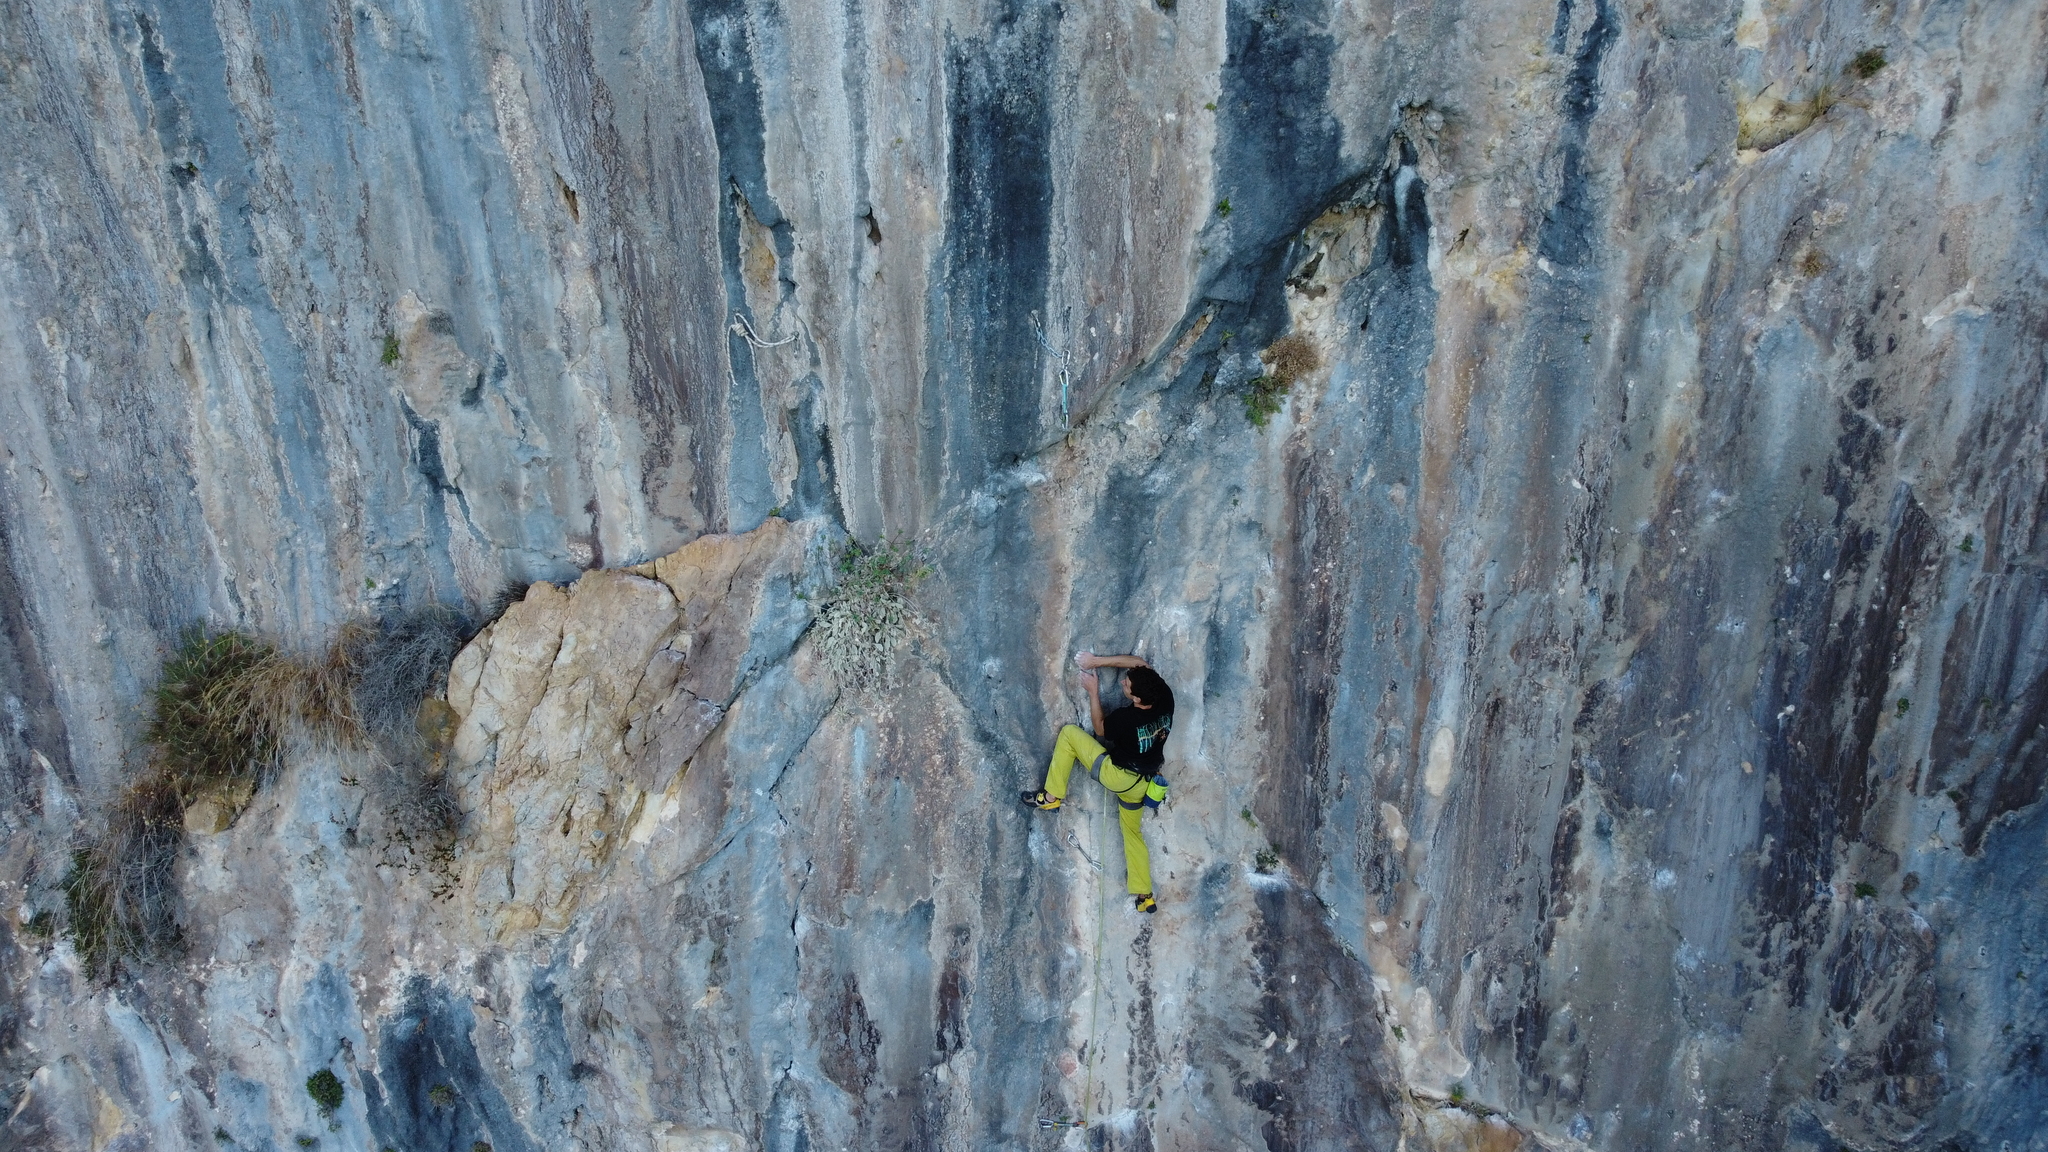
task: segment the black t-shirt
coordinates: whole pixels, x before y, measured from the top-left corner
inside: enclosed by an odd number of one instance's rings
[[[1172,726],[1172,713],[1155,708],[1147,709],[1125,706],[1109,713],[1104,718],[1105,732],[1103,742],[1113,761],[1122,767],[1148,775],[1157,774],[1163,762],[1163,748]]]

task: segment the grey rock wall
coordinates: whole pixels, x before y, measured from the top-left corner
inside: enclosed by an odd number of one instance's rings
[[[0,692],[6,705],[0,1055],[22,1147],[288,1146],[297,1134],[374,1147],[1164,1147],[2031,1148],[2048,1146],[2041,984],[2048,703],[2048,372],[2042,335],[2044,15],[2023,4],[1787,2],[1406,5],[1370,2],[812,5],[723,0],[692,5],[25,3],[0,12],[1,167]],[[187,958],[101,989],[26,925],[134,761],[142,697],[179,630],[198,619],[316,644],[343,621],[435,601],[479,609],[504,585],[651,562],[708,533],[781,532],[775,512],[809,542],[914,536],[934,559],[922,630],[891,687],[847,693],[793,636],[804,601],[736,596],[723,631],[759,656],[659,727],[629,692],[598,708],[610,729],[542,723],[540,768],[502,768],[470,747],[464,868],[446,899],[378,854],[347,755],[306,749],[231,831],[187,850]],[[1163,912],[1125,916],[1095,796],[1033,824],[1012,803],[1077,705],[1068,661],[1076,648],[1144,652],[1179,692],[1172,804],[1150,823]],[[1314,353],[1273,422],[1251,428],[1241,398],[1283,335]],[[298,1085],[330,1062],[351,1090],[329,1133]],[[608,798],[579,816],[520,798],[516,776]],[[648,593],[652,568],[529,601]],[[1087,1111],[1088,1133],[1034,1123]]]

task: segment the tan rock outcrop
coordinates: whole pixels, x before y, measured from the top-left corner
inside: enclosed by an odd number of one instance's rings
[[[632,569],[589,572],[565,589],[539,583],[459,653],[450,672],[449,703],[458,718],[451,765],[467,821],[463,877],[478,913],[498,934],[565,925],[587,883],[602,872],[648,795],[664,793],[722,718],[753,666],[786,653],[808,614],[807,603],[795,596],[819,530],[773,518],[752,533],[703,537],[667,557]]]

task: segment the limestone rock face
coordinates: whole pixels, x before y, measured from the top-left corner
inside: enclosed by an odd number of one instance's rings
[[[512,1148],[2041,1149],[2048,934],[2048,407],[2043,340],[2048,22],[2037,5],[1765,0],[1474,2],[1155,0],[1117,5],[659,0],[637,5],[32,0],[0,9],[0,565],[0,1086],[8,1147],[273,1147]],[[99,986],[81,975],[63,893],[72,849],[118,803],[162,658],[194,621],[312,646],[345,622],[438,602],[474,613],[537,580],[448,670],[443,712],[463,830],[442,873],[386,842],[374,756],[302,740],[254,797],[192,808],[177,873],[183,952]],[[1071,658],[1079,650],[1143,653],[1177,690],[1169,806],[1145,820],[1162,912],[1129,912],[1110,809],[1085,782],[1058,817],[1021,810],[1060,724],[1084,715]],[[806,631],[846,538],[915,541],[934,569],[891,677],[842,686]],[[323,1066],[348,1088],[330,1119],[302,1087]]]
[[[817,528],[774,519],[741,537],[706,536],[648,566],[652,576],[612,570],[589,573],[565,591],[539,583],[459,654],[449,674],[448,699],[458,719],[451,766],[471,839],[490,848],[467,854],[464,869],[481,915],[503,928],[562,930],[571,921],[583,884],[608,863],[622,827],[632,826],[648,796],[662,796],[725,714],[746,679],[783,660],[810,619],[799,586],[822,586]]]

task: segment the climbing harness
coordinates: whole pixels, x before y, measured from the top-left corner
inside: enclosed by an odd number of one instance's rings
[[[1063,430],[1070,428],[1070,383],[1069,358],[1066,352],[1055,349],[1046,338],[1037,313],[1033,311],[1030,316],[1034,334],[1043,348],[1059,365],[1058,379],[1060,384],[1060,406]]]

